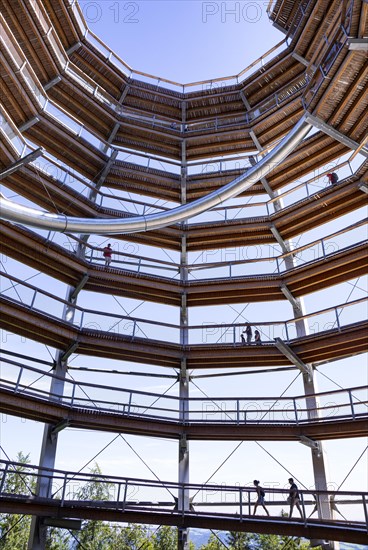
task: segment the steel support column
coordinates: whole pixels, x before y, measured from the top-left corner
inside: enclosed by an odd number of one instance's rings
[[[42,443],[39,463],[40,467],[53,469],[55,466],[59,429],[53,425],[45,424]],[[55,370],[54,372],[58,379],[53,378],[50,387],[50,395],[57,396],[61,400],[63,396],[69,356],[74,352],[78,344],[75,342],[69,350],[61,350],[57,352],[55,360]],[[28,540],[28,550],[45,550],[46,546],[47,532],[48,526],[43,517],[32,517],[30,533]],[[73,323],[75,314],[75,306],[77,302],[78,295],[89,278],[86,272],[76,287],[68,287],[66,295],[66,299],[70,304],[65,304],[62,316],[63,320],[71,324]],[[51,478],[39,477],[36,492],[38,496],[50,498],[52,482]],[[78,258],[84,259],[85,255],[85,250],[89,235],[81,235],[75,253]],[[97,191],[103,182],[102,174],[96,184],[95,182],[95,188],[90,191],[89,198],[94,202],[97,195]],[[106,164],[109,168],[111,164],[110,159]],[[108,172],[104,170],[104,177]]]
[[[41,468],[54,469],[56,456],[58,437],[59,430],[54,430],[55,426],[49,424],[45,424],[41,449],[39,464]],[[43,518],[38,516],[33,516],[28,541],[28,550],[45,550],[48,526],[44,523]],[[63,361],[64,351],[57,351],[54,374],[59,378],[53,378],[50,387],[50,395],[53,395],[53,400],[57,396],[61,401],[64,391],[65,379],[67,371],[67,359]],[[75,288],[69,287],[67,293],[67,300],[74,304],[71,306],[65,303],[62,319],[70,323],[73,323],[75,311],[74,307],[77,297],[71,298],[75,292]],[[39,477],[37,482],[36,493],[39,497],[51,498],[52,481],[49,477]],[[78,248],[83,247],[80,243]],[[39,473],[42,475],[42,469]]]
[[[307,365],[309,372],[302,374],[308,418],[312,420],[318,418],[318,401],[314,394],[318,393],[318,388],[313,369],[311,365]],[[311,452],[314,475],[315,488],[320,491],[324,491],[328,490],[327,481],[327,465],[323,451],[322,443],[318,441],[318,447],[311,448]],[[295,298],[290,292],[291,303],[294,315],[297,335],[300,338],[309,334],[309,328],[306,319],[300,319],[305,313],[304,302],[302,298]],[[331,519],[331,511],[327,497],[321,497],[317,505],[318,515],[321,519]],[[295,259],[293,255],[288,255],[285,259],[285,265],[286,269],[291,269],[295,267]],[[289,241],[286,246],[290,251],[292,248],[292,243]],[[331,543],[333,548],[335,543]]]
[[[316,442],[316,446],[311,447],[311,451],[314,476],[315,488],[322,491],[327,490],[327,465],[325,459],[321,442]],[[302,374],[303,378],[304,390],[306,398],[306,406],[308,410],[308,418],[312,420],[318,417],[318,403],[315,395],[318,390],[313,369],[311,365],[306,365],[308,370]],[[284,294],[289,300],[292,306],[294,317],[296,321],[296,329],[298,338],[305,336],[309,333],[307,322],[301,318],[305,313],[304,303],[302,298],[295,298],[291,293],[287,287],[283,287]],[[330,519],[332,515],[328,500],[328,498],[321,497],[317,505],[318,514],[320,518],[326,519]],[[292,242],[284,240],[274,225],[272,224],[270,228],[275,238],[280,245],[284,253],[292,250],[293,246]],[[286,269],[291,269],[295,267],[295,259],[293,254],[285,256],[285,265]],[[284,207],[282,199],[276,199],[274,205],[276,211]],[[338,544],[331,542],[330,548],[338,548]],[[272,192],[271,199],[277,197],[278,192]],[[315,116],[310,122],[315,123]],[[259,141],[256,139],[253,140],[255,144]],[[269,185],[265,186],[266,191]]]
[[[328,491],[328,486],[327,482],[328,476],[328,468],[323,449],[322,444],[319,440],[316,445],[310,446],[314,477],[315,488],[320,491]],[[318,388],[312,365],[307,365],[309,371],[302,374],[307,412],[308,419],[312,420],[318,418],[318,400],[315,395],[318,391]],[[306,319],[299,319],[306,313],[303,298],[296,298],[288,291],[294,315],[297,335],[300,338],[309,334],[309,328]],[[332,520],[332,513],[327,496],[321,495],[318,500],[317,505],[317,512],[320,519]],[[285,265],[286,269],[291,269],[295,267],[295,259],[293,255],[288,255],[285,259]],[[329,547],[336,550],[339,548],[339,544],[331,541]],[[286,247],[291,250],[293,246],[290,241],[286,243]],[[315,542],[321,543],[320,540]]]
[[[182,355],[181,366],[179,377],[180,420],[183,424],[188,418],[189,376],[188,376],[186,356]],[[189,445],[184,428],[179,443],[178,472],[178,477],[179,483],[189,483]],[[184,291],[181,298],[180,317],[180,344],[185,347],[188,343],[188,319],[187,296]],[[181,204],[187,203],[187,171],[186,148],[186,139],[183,138],[181,148]],[[186,232],[184,231],[181,238],[180,273],[180,280],[183,289],[188,277],[188,264],[187,251]],[[180,527],[178,529],[178,550],[187,550],[189,546],[188,539],[189,529]],[[178,499],[178,510],[183,512],[189,510],[189,490],[184,490],[179,492]],[[185,127],[186,121],[186,102],[182,102],[182,127]]]
[[[106,152],[114,139],[120,127],[120,122],[116,122],[104,146],[102,146],[102,152]],[[130,85],[126,85],[119,99],[119,104],[122,105],[123,101],[124,103],[125,98],[128,93],[130,89]],[[121,114],[121,111],[118,113]],[[122,106],[120,109],[122,110]]]

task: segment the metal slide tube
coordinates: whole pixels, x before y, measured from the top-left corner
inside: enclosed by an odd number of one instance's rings
[[[177,223],[206,211],[241,193],[266,176],[294,150],[309,132],[312,126],[306,119],[306,114],[301,119],[283,140],[269,153],[255,165],[249,169],[243,174],[231,182],[219,189],[190,203],[185,204],[167,211],[144,216],[137,216],[130,218],[114,218],[110,219],[96,218],[75,218],[66,216],[62,214],[55,214],[19,205],[1,196],[0,201],[0,218],[6,220],[40,228],[63,232],[90,234],[96,233],[101,234],[118,234],[140,232],[156,229]]]

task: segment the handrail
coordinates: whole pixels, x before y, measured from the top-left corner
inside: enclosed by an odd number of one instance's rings
[[[313,247],[313,246],[321,244],[322,253],[310,260],[303,263],[302,266],[310,264],[322,258],[327,258],[332,255],[345,250],[349,250],[351,247],[360,245],[367,242],[367,240],[363,240],[359,242],[355,242],[342,248],[337,251],[333,250],[331,253],[326,253],[325,241],[349,232],[359,227],[363,226],[367,223],[368,218],[365,219],[334,233],[321,238],[294,249],[288,252],[280,254],[279,256],[274,256],[258,258],[252,258],[240,260],[235,260],[206,263],[190,264],[187,266],[189,271],[194,271],[206,269],[220,268],[225,266],[229,267],[230,272],[229,277],[232,278],[231,270],[231,266],[244,265],[251,263],[272,262],[276,262],[277,272],[280,273],[286,273],[298,268],[302,264],[296,265],[293,268],[285,267],[281,269],[280,264],[287,258],[297,258],[300,253]],[[264,275],[258,272],[256,277],[261,277]],[[248,276],[246,275],[242,275],[243,278]]]
[[[352,247],[361,245],[367,242],[366,240],[350,244],[336,251],[326,252],[326,241],[352,231],[367,224],[368,218],[364,219],[333,233],[277,256],[269,256],[258,258],[249,258],[237,260],[197,263],[187,264],[188,272],[209,269],[216,269],[224,267],[229,267],[229,278],[233,279],[232,267],[251,263],[276,262],[277,274],[290,272],[301,265],[308,265],[322,258],[327,258],[339,252],[347,251]],[[138,273],[143,272],[142,267],[155,268],[162,268],[179,272],[180,268],[180,264],[175,262],[151,258],[147,256],[132,254],[117,250],[113,250],[114,257],[131,258],[131,262],[114,258],[114,268],[121,269],[119,264],[138,266]],[[283,269],[281,266],[285,259],[290,257],[297,258],[300,253],[313,247],[320,244],[322,252],[310,260],[306,260],[303,264],[295,265],[292,269],[284,265]],[[91,263],[100,262],[104,261],[103,255],[95,256],[93,252],[102,252],[104,248],[87,244],[81,239],[69,233],[68,237],[79,243],[83,243],[90,252],[86,256],[87,261]],[[271,273],[258,273],[255,275],[240,275],[244,278],[251,277],[262,277]],[[206,278],[213,278],[207,275]],[[126,270],[126,266],[122,269]],[[48,241],[49,237],[45,239]]]
[[[90,78],[89,79],[93,84],[88,85],[87,80],[83,86],[84,75],[79,77],[74,68],[72,69],[68,66],[65,73],[75,80],[83,87],[84,91],[95,99],[105,107],[110,107],[114,114],[115,122],[123,122],[127,119],[148,125],[153,128],[158,127],[164,128],[175,134],[180,133],[193,132],[215,128],[217,129],[245,124],[248,124],[272,108],[281,104],[291,99],[297,94],[301,93],[307,84],[305,77],[298,76],[293,80],[252,107],[250,110],[238,115],[232,114],[220,114],[216,116],[210,116],[198,118],[194,121],[188,121],[184,123],[175,118],[162,115],[158,118],[157,115],[141,114],[131,107],[124,106],[102,89]]]
[[[44,89],[32,67],[23,52],[18,43],[11,40],[11,32],[3,15],[0,12],[0,42],[2,43],[3,51],[7,51],[18,71],[17,72],[21,77],[27,88],[31,93],[33,98],[37,103],[41,109],[44,109],[48,100],[45,94]]]
[[[83,409],[91,409],[128,418],[156,419],[166,422],[205,424],[268,425],[297,425],[312,422],[327,422],[339,420],[360,420],[368,415],[367,386],[362,386],[321,392],[313,394],[284,397],[265,396],[261,397],[199,397],[181,398],[171,395],[166,395],[74,380],[65,379],[52,373],[4,358],[0,383],[0,388],[13,392],[20,396],[31,396],[78,410]],[[63,396],[51,393],[44,389],[31,386],[27,380],[30,373],[38,374],[44,380],[62,380],[66,389]],[[88,396],[89,390],[98,391],[99,396],[107,394],[105,398]],[[11,379],[7,379],[4,371],[7,365],[11,366]],[[161,406],[147,405],[146,398],[154,403],[161,401]],[[181,412],[184,402],[187,413],[184,421]],[[107,398],[109,393],[120,396],[112,400]],[[305,406],[307,400],[314,402],[315,406]],[[327,398],[337,399],[337,401],[326,401]],[[324,404],[318,403],[324,398]],[[361,398],[356,396],[363,392]]]
[[[80,313],[79,324],[76,320],[74,324],[80,330],[92,330],[84,325],[86,315],[91,314],[117,322],[109,330],[116,327],[123,321],[129,321],[122,328],[132,332],[128,336],[133,340],[136,336],[136,330],[140,328],[140,324],[164,327],[175,330],[174,336],[178,339],[182,325],[145,319],[84,308],[53,295],[6,273],[0,273],[5,278],[21,286],[33,290],[33,296],[27,308],[43,313],[47,312],[35,308],[35,301],[38,294],[47,297]],[[260,329],[261,334],[265,335],[267,328],[272,328],[273,336],[264,341],[272,344],[279,333],[286,342],[295,341],[291,336],[290,331],[300,321],[314,318],[327,313],[334,313],[332,325],[328,328],[323,328],[314,332],[318,333],[327,330],[335,330],[340,331],[343,324],[340,319],[340,310],[360,304],[368,302],[368,298],[363,298],[344,303],[299,317],[284,321],[255,322],[251,324]],[[189,334],[193,331],[202,331],[199,337],[202,343],[206,342],[219,330],[221,331],[220,338],[226,337],[231,329],[230,339],[233,344],[239,341],[238,330],[245,325],[241,323],[214,323],[188,326]],[[13,284],[8,289],[2,290],[1,296],[14,302],[24,305],[21,300],[16,300],[5,295],[7,291],[13,289]],[[49,316],[60,322],[56,316]],[[158,340],[162,341],[174,341],[172,340]],[[279,330],[275,334],[275,329]],[[164,335],[167,336],[167,330]]]
[[[346,13],[350,17],[346,27],[336,19],[335,26],[329,31],[332,35],[332,29],[335,31],[332,36],[330,42],[327,42],[327,48],[323,53],[318,63],[317,70],[314,71],[307,84],[303,93],[302,102],[305,109],[308,109],[314,99],[319,91],[337,57],[348,40],[352,19],[352,14],[353,0],[350,0],[349,6],[346,9]],[[306,75],[309,75],[308,69]],[[308,95],[311,98],[308,100]]]
[[[108,483],[120,481],[140,484],[144,484],[154,487],[160,487],[165,486],[175,488],[186,487],[194,490],[225,491],[239,492],[240,490],[244,491],[248,491],[256,495],[256,489],[253,487],[241,487],[238,485],[228,485],[213,483],[185,483],[162,480],[129,477],[73,471],[46,467],[25,463],[0,459],[0,465],[4,465],[0,468],[0,472],[4,473],[6,465],[8,474],[23,476],[29,474],[29,470],[40,472],[38,475],[43,476],[49,473],[55,478],[55,474],[60,474],[59,477],[65,479],[66,475],[69,479],[82,480],[89,480]],[[362,497],[363,495],[368,498],[368,492],[362,491],[318,490],[313,489],[299,489],[300,493],[311,496],[318,495],[344,496]],[[277,495],[289,494],[289,487],[281,488],[277,488],[273,487],[265,487],[268,493]],[[9,470],[9,467],[14,467],[14,470]],[[61,488],[56,491],[60,492]]]
[[[108,511],[120,512],[130,511],[138,513],[151,512],[162,515],[162,522],[166,523],[165,515],[170,514],[170,524],[173,524],[173,516],[178,516],[177,521],[181,524],[185,516],[195,514],[196,518],[221,518],[222,523],[228,519],[232,529],[237,529],[236,524],[242,522],[251,515],[257,496],[255,487],[212,483],[185,483],[151,479],[147,479],[53,469],[20,462],[0,460],[0,497],[5,501],[11,500],[20,503],[27,497],[27,506],[38,502],[38,497],[32,490],[30,480],[37,481],[42,480],[48,491],[48,497],[42,496],[42,505],[50,504],[61,507],[72,506],[76,509],[80,506],[98,508],[101,520]],[[335,540],[353,540],[359,542],[364,540],[368,523],[367,505],[368,493],[363,491],[320,490],[312,489],[298,489],[300,499],[302,522],[307,534],[313,533],[313,527],[326,528],[331,535],[331,529],[336,528],[336,532],[332,531]],[[270,522],[277,525],[277,533],[283,533],[283,526],[287,521],[287,530],[286,534],[290,534],[290,519],[281,518],[282,509],[286,506],[286,495],[290,494],[290,487],[275,488],[274,483],[272,487],[263,484],[267,495],[267,506],[272,508]],[[89,482],[97,483],[101,487],[105,486],[104,497],[98,501],[84,499],[81,495],[80,487]],[[330,502],[334,504],[352,505],[345,513],[350,517],[338,520],[324,517],[321,513],[323,507],[330,507]],[[20,478],[21,483],[16,484],[19,488],[16,494],[6,492],[7,476]],[[177,505],[177,499],[184,499],[184,494],[191,498],[191,507],[188,511]],[[310,515],[316,512],[324,519],[311,519]],[[210,505],[211,511],[203,510]],[[296,530],[297,523],[291,527]],[[268,521],[262,517],[262,522]],[[123,514],[120,521],[124,521]]]
[[[97,188],[83,177],[66,167],[61,163],[52,159],[46,152],[42,155],[50,163],[65,173],[77,179],[83,186],[101,197],[99,207],[103,207],[103,198],[112,199],[128,203],[137,204],[146,208],[156,208],[162,210],[168,210],[168,208],[151,202],[130,199],[122,196],[106,193]],[[314,184],[321,178],[325,176],[332,169],[326,169],[321,173],[279,194],[273,198],[255,203],[240,204],[216,207],[211,210],[213,212],[250,208],[258,206],[265,206],[268,214],[270,214],[270,210],[269,206],[277,202],[299,190],[305,189],[307,198],[311,196],[309,186]],[[341,169],[345,166],[349,166],[353,176],[349,158],[349,161],[343,161],[337,164],[334,168],[335,171]],[[33,161],[31,164],[41,171],[48,175],[38,161]],[[250,158],[242,156],[226,159],[223,162],[245,158]],[[128,162],[126,163],[139,168],[144,165]],[[191,177],[195,177],[204,173],[202,171],[191,174]],[[147,156],[148,162],[152,159],[156,160],[154,156]],[[64,187],[66,183],[57,178],[61,185]],[[169,176],[175,177],[176,173],[168,172]],[[226,174],[226,168],[224,171],[220,170],[222,175]],[[201,166],[209,163],[195,163]],[[36,147],[28,147],[33,151]],[[229,172],[235,169],[230,167]],[[304,199],[298,199],[298,202]]]

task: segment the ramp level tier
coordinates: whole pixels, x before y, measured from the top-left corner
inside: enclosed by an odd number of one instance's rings
[[[158,340],[162,342],[172,343],[179,342],[182,325],[160,321],[116,314],[109,312],[84,308],[55,296],[52,294],[1,271],[3,279],[3,287],[0,294],[3,303],[18,304],[30,312],[46,315],[49,323],[54,324],[59,322],[59,317],[49,315],[49,311],[58,312],[65,305],[74,310],[75,316],[73,328],[81,331],[88,330],[91,324],[98,322],[99,330],[97,331],[102,337],[105,332],[109,339],[120,335],[129,337],[132,341],[144,337],[148,341]],[[274,342],[275,338],[280,338],[288,343],[297,339],[297,323],[302,319],[313,324],[310,330],[317,334],[329,329],[335,329],[339,330],[353,321],[358,322],[366,319],[366,306],[368,298],[363,298],[340,304],[299,317],[283,321],[255,322],[251,323],[260,331],[262,343],[267,345]],[[218,323],[214,322],[197,325],[186,325],[189,332],[189,344],[203,344],[207,345],[222,344],[236,344],[241,341],[240,333],[244,327],[244,323]],[[155,326],[163,329],[158,335]],[[22,325],[22,319],[19,319],[19,329]],[[15,282],[17,291],[13,291]],[[6,279],[9,286],[5,287]]]
[[[0,500],[4,512],[30,514],[57,517],[68,517],[111,521],[193,526],[235,531],[265,532],[314,539],[318,538],[365,544],[367,535],[367,507],[368,493],[362,492],[299,490],[304,519],[283,519],[280,512],[287,506],[286,499],[290,489],[266,488],[267,501],[270,511],[270,517],[254,518],[251,511],[257,497],[254,488],[220,484],[189,484],[99,475],[98,482],[109,487],[109,500],[99,501],[81,500],[79,496],[81,486],[96,478],[91,474],[59,470],[0,460],[1,487]],[[327,499],[343,510],[344,520],[326,520],[318,518],[321,505]],[[39,498],[31,492],[30,485],[41,479],[45,484],[49,483],[53,491],[51,498]],[[19,489],[17,494],[4,493],[4,489],[7,477],[19,477],[17,485]],[[178,510],[176,502],[185,490],[191,501],[190,510]]]
[[[271,256],[267,254],[256,257],[246,258],[239,250],[238,259],[221,260],[215,261],[216,254],[201,255],[198,259],[208,258],[208,262],[189,263],[187,267],[189,274],[195,271],[195,278],[180,284],[182,288],[194,286],[200,281],[213,280],[219,288],[227,281],[240,279],[280,280],[279,275],[291,275],[297,268],[315,264],[320,260],[327,260],[365,246],[368,241],[358,239],[365,236],[368,217],[341,230],[293,249],[289,252]],[[71,268],[70,251],[61,244],[54,244],[51,231],[45,238],[35,233],[0,222],[0,226],[3,236],[3,255],[15,256],[18,252],[15,246],[21,244],[25,263],[27,263],[27,256],[34,267],[39,269],[43,263],[43,271],[48,272],[48,258],[50,261],[50,268],[54,269],[55,254],[63,254],[60,260]],[[119,272],[134,276],[141,274],[152,276],[152,284],[160,282],[178,287],[179,283],[175,278],[180,274],[180,264],[176,262],[161,260],[147,256],[132,254],[124,251],[114,250],[112,267],[116,277]],[[89,276],[95,276],[98,287],[98,279],[109,279],[105,267],[102,273],[99,268],[95,273],[90,272],[95,268],[104,267],[103,248],[86,243],[84,260],[73,255],[73,262],[80,264],[80,269],[75,273],[75,277],[84,270],[89,270]],[[296,267],[289,267],[287,260],[292,257],[297,259]],[[70,234],[69,236],[76,244],[84,244],[83,240]],[[257,273],[250,273],[250,264],[260,265],[251,270],[257,269]],[[339,246],[338,238],[342,239],[344,246]],[[102,293],[107,282],[100,285]],[[59,270],[65,273],[63,265]],[[243,274],[245,266],[248,274]],[[200,274],[207,269],[205,275]],[[200,291],[205,293],[205,287]]]
[[[329,439],[338,433],[340,437],[356,437],[358,433],[362,436],[368,433],[368,386],[343,389],[305,396],[286,397],[282,398],[269,396],[248,398],[236,397],[187,398],[183,401],[180,397],[126,389],[65,379],[64,397],[48,392],[45,388],[45,379],[50,382],[60,379],[48,372],[3,358],[0,386],[1,401],[0,410],[4,413],[45,421],[50,414],[49,422],[54,423],[59,416],[61,420],[68,420],[71,427],[82,427],[94,429],[108,430],[109,418],[115,417],[111,427],[111,431],[117,430],[116,416],[120,421],[119,429],[124,430],[125,422],[132,419],[136,422],[138,434],[143,430],[137,421],[146,422],[145,430],[155,436],[158,423],[162,424],[162,436],[180,437],[180,427],[191,425],[196,425],[196,433],[188,432],[188,438],[213,438],[226,438],[226,430],[217,435],[212,427],[219,431],[219,426],[237,426],[246,430],[238,430],[239,439],[248,438],[251,430],[252,438],[258,426],[260,434],[257,439],[285,440],[297,439],[301,433],[315,433],[318,425],[318,439]],[[306,405],[306,399],[312,399],[317,405],[313,408]],[[127,423],[127,429],[134,434],[134,424]],[[227,436],[232,440],[237,433],[229,431]],[[186,412],[184,418],[182,412],[183,406]],[[37,388],[37,379],[42,381]],[[277,436],[273,431],[277,425]],[[101,417],[95,421],[95,414]],[[291,431],[291,427],[301,429]],[[177,429],[172,432],[174,423]],[[331,424],[340,424],[339,428]],[[352,427],[352,421],[357,425]]]

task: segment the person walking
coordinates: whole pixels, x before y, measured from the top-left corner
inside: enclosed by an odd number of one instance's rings
[[[112,259],[112,255],[113,251],[110,242],[103,250],[103,256],[105,260],[105,265],[107,268],[110,264]]]
[[[297,508],[300,514],[302,519],[304,519],[304,517],[302,509],[300,505],[300,497],[299,493],[298,488],[293,479],[294,478],[289,478],[289,481],[288,479],[290,485],[288,501],[290,505],[289,517],[291,519],[294,506]]]
[[[259,480],[254,480],[253,482],[256,489],[257,495],[257,500],[254,507],[253,515],[255,515],[258,506],[261,505],[265,511],[268,516],[269,516],[269,512],[265,506],[265,492],[263,488],[259,485]]]

